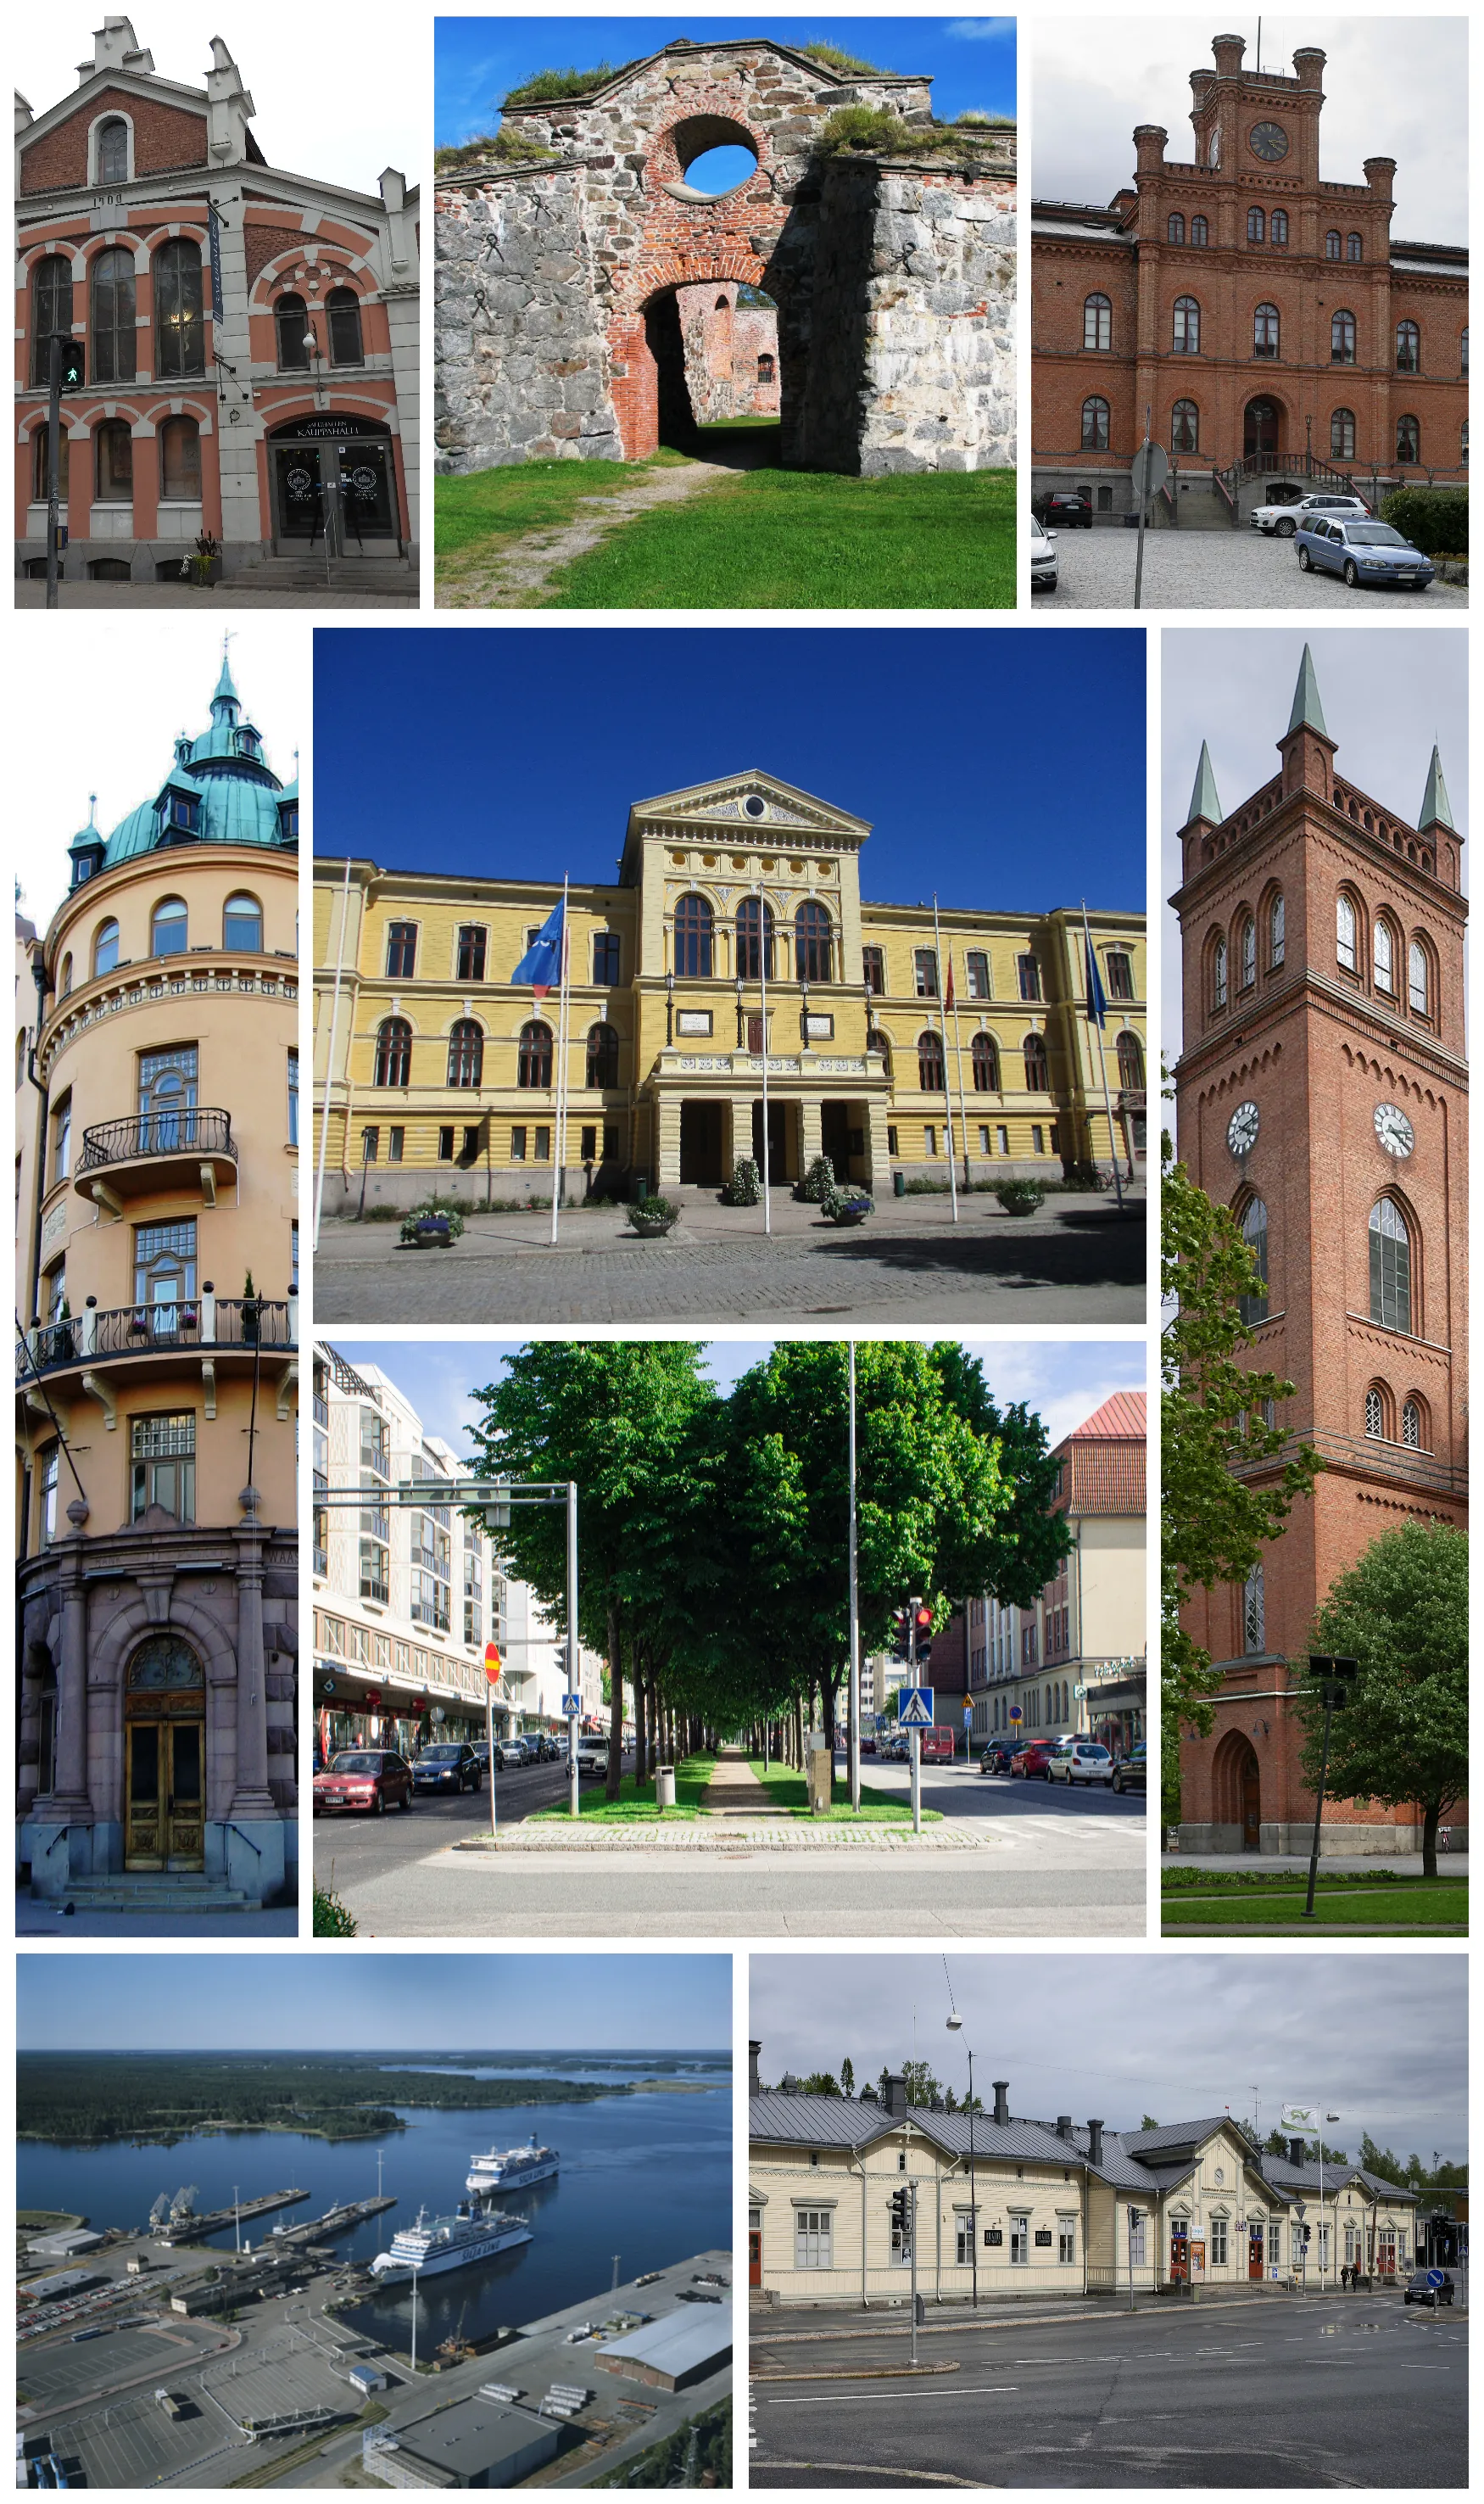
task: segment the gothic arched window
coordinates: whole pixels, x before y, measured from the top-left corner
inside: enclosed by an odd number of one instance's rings
[[[1411,1249],[1406,1223],[1393,1200],[1384,1197],[1371,1209],[1368,1230],[1370,1297],[1370,1319],[1385,1326],[1410,1333],[1412,1327]]]
[[[196,241],[178,236],[162,245],[154,257],[152,273],[154,290],[156,369],[159,380],[203,375],[205,370],[201,255]]]
[[[1111,327],[1112,311],[1111,300],[1102,293],[1095,293],[1085,298],[1084,317],[1084,349],[1105,351],[1111,349]]]
[[[1249,1202],[1241,1221],[1242,1237],[1252,1257],[1259,1283],[1252,1293],[1240,1298],[1240,1317],[1245,1324],[1255,1325],[1266,1318],[1268,1306],[1268,1214],[1264,1201],[1255,1198]]]

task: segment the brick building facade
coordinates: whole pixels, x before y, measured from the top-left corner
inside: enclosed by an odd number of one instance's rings
[[[1339,775],[1307,648],[1273,781],[1226,814],[1203,747],[1182,845],[1183,1048],[1176,1074],[1179,1153],[1194,1182],[1236,1214],[1264,1277],[1251,1362],[1294,1383],[1274,1422],[1318,1450],[1327,1466],[1248,1583],[1196,1595],[1187,1622],[1224,1674],[1211,1738],[1181,1738],[1182,1847],[1198,1851],[1306,1849],[1315,1806],[1298,1769],[1303,1735],[1292,1700],[1315,1610],[1374,1539],[1412,1520],[1467,1524],[1467,1085],[1461,847],[1436,748],[1415,827]],[[1327,1850],[1416,1850],[1414,1811],[1330,1799],[1326,1810]]]
[[[730,279],[676,290],[685,363],[685,380],[692,410],[699,425],[742,416],[778,417],[777,309],[754,290]]]
[[[1309,47],[1295,52],[1293,76],[1244,70],[1242,38],[1222,35],[1213,44],[1216,67],[1191,72],[1194,153],[1190,162],[1166,157],[1167,131],[1150,122],[1134,130],[1135,178],[1106,206],[1042,201],[1032,205],[1033,455],[1036,491],[1080,487],[1112,518],[1131,509],[1128,470],[1150,410],[1152,437],[1169,451],[1178,474],[1154,518],[1230,520],[1269,493],[1274,472],[1353,477],[1369,501],[1388,484],[1467,478],[1467,250],[1393,239],[1395,159],[1367,157],[1362,183],[1323,181],[1319,169],[1325,52]]]
[[[200,90],[159,77],[125,17],[107,17],[74,92],[39,115],[17,100],[17,454],[16,533],[19,572],[46,574],[50,339],[59,333],[86,342],[86,387],[63,395],[59,475],[65,579],[176,580],[203,532],[219,542],[224,576],[250,566],[291,590],[297,562],[312,554],[323,582],[326,529],[339,557],[409,568],[417,538],[418,286],[417,194],[390,168],[370,196],[269,166],[251,127],[256,108],[224,42],[212,38],[212,66]]]

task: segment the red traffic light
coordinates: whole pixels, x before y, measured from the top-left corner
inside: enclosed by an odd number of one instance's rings
[[[918,1605],[915,1614],[915,1622],[920,1628],[926,1628],[931,1625],[933,1613],[931,1607],[924,1602]]]

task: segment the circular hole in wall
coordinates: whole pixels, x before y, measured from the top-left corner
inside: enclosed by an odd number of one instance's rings
[[[720,196],[740,187],[756,170],[757,158],[751,150],[729,145],[706,151],[685,169],[685,182],[688,189],[710,197]]]
[[[700,198],[717,198],[738,188],[751,176],[758,164],[757,150],[744,126],[722,116],[705,115],[692,117],[674,127],[672,136],[686,194]]]

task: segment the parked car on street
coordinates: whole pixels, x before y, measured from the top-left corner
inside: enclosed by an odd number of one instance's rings
[[[1121,1793],[1133,1791],[1147,1792],[1147,1744],[1141,1741],[1134,1744],[1125,1756],[1115,1761],[1111,1787],[1114,1791]]]
[[[1348,587],[1405,587],[1424,592],[1433,581],[1435,570],[1431,560],[1389,524],[1367,519],[1317,516],[1300,526],[1295,539],[1300,570],[1327,572],[1340,575]]]
[[[413,1781],[410,1767],[397,1752],[370,1749],[337,1751],[327,1769],[315,1778],[313,1786],[313,1812],[316,1816],[331,1810],[362,1809],[380,1816],[391,1801],[408,1810],[412,1806]]]
[[[1058,568],[1054,534],[1049,534],[1033,512],[1029,517],[1031,585],[1033,593],[1037,588],[1054,591],[1057,585]]]
[[[1071,1734],[1035,1739],[1026,1743],[1016,1753],[1011,1769],[1014,1775],[1027,1779],[1046,1779],[1049,1759],[1053,1752],[1065,1743],[1065,1738]]]
[[[1416,2303],[1435,2309],[1442,2305],[1452,2305],[1455,2291],[1454,2280],[1448,2273],[1419,2270],[1408,2278],[1403,2297],[1404,2305]],[[1432,2282],[1439,2276],[1442,2282],[1438,2285]]]
[[[421,1751],[414,1761],[412,1772],[414,1789],[458,1793],[480,1791],[484,1770],[470,1744],[448,1742],[435,1744]]]
[[[1277,498],[1256,508],[1251,516],[1251,527],[1261,534],[1292,539],[1307,519],[1320,515],[1329,518],[1350,515],[1359,518],[1368,517],[1369,507],[1360,497],[1336,491],[1318,492],[1288,499]]]
[[[1090,498],[1077,491],[1058,491],[1041,496],[1034,501],[1033,511],[1044,527],[1092,528],[1093,513]]]
[[[1048,1757],[1046,1771],[1048,1782],[1065,1782],[1070,1788],[1079,1783],[1090,1788],[1093,1783],[1109,1784],[1114,1770],[1111,1753],[1102,1743],[1079,1737],[1060,1744]]]
[[[878,1742],[875,1733],[863,1733],[860,1744],[860,1751],[862,1756],[876,1756],[878,1752]]]
[[[512,1770],[525,1765],[528,1760],[528,1752],[525,1740],[518,1737],[502,1738],[496,1742],[496,1761],[498,1771]]]
[[[1014,1758],[1021,1744],[1018,1739],[994,1740],[984,1752],[980,1760],[980,1773],[985,1775],[1009,1775]]]
[[[578,1763],[579,1777],[605,1777],[608,1762],[609,1745],[607,1738],[602,1735],[589,1735],[578,1740]]]
[[[957,1741],[957,1733],[953,1725],[936,1723],[920,1731],[920,1756],[922,1761],[948,1761],[954,1756]]]

